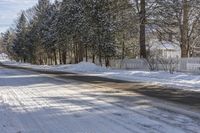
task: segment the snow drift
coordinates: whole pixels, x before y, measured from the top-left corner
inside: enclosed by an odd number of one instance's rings
[[[167,72],[161,71],[154,72],[150,71],[146,71],[126,70],[119,70],[109,69],[105,67],[98,66],[92,63],[86,62],[82,62],[78,64],[58,65],[53,66],[43,65],[33,65],[25,63],[19,63],[15,62],[7,61],[4,60],[3,64],[18,66],[28,68],[44,70],[55,71],[71,72],[76,73],[81,73],[87,75],[98,76],[128,81],[135,81],[147,83],[152,84],[159,84],[173,88],[183,89],[187,90],[196,91],[200,91],[200,77],[199,75],[195,75],[184,73],[177,73],[171,74]]]

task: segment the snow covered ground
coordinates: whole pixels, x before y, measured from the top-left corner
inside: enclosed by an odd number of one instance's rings
[[[172,108],[176,108],[180,110],[180,108],[168,105],[167,110],[158,104],[159,102],[132,92],[121,91],[117,91],[107,87],[104,87],[71,80],[63,80],[54,78],[47,75],[34,73],[29,71],[19,70],[0,68],[0,132],[3,133],[151,133],[199,133],[200,129],[200,118],[191,117],[177,112]],[[125,101],[122,96],[127,97]]]
[[[69,72],[80,73],[89,75],[106,77],[111,78],[123,80],[132,81],[136,81],[148,83],[153,84],[159,84],[171,87],[172,88],[176,88],[194,91],[200,91],[200,75],[195,75],[184,73],[177,73],[171,74],[167,72],[161,71],[156,71],[154,72],[150,71],[146,71],[126,70],[116,70],[98,66],[92,63],[84,62],[78,63],[80,64],[66,65],[49,66],[45,65],[34,65],[22,63],[12,62],[14,61],[9,61],[9,59],[5,58],[4,54],[4,58],[1,59],[1,54],[0,56],[0,62],[5,63],[3,64],[18,66],[29,68],[37,69],[41,69],[55,71],[60,71]]]
[[[56,71],[72,72],[85,74],[89,75],[105,77],[123,80],[132,81],[136,81],[148,83],[153,84],[159,84],[171,87],[172,88],[176,88],[194,91],[200,91],[200,75],[195,75],[183,73],[177,73],[171,74],[167,72],[159,71],[154,72],[148,71],[125,70],[119,70],[109,69],[102,67],[96,66],[95,64],[83,62],[78,64],[72,65],[66,65],[50,66],[42,65],[40,66],[36,65],[24,64],[7,61],[2,63],[5,63],[3,64],[18,66],[29,68]]]

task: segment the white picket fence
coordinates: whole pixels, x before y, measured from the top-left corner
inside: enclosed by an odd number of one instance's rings
[[[181,72],[186,72],[191,73],[200,74],[200,58],[181,58],[179,59],[174,59],[175,61],[176,62],[169,65],[170,64],[161,63],[157,62],[156,67],[158,68],[155,70],[166,70],[166,68],[169,69],[169,67],[173,66],[174,67],[174,71]],[[149,64],[146,60],[142,59],[126,59],[122,60],[118,59],[119,60],[111,60],[110,63],[110,67],[116,69],[122,69],[139,70],[144,70],[149,71],[150,69]],[[98,66],[99,65],[98,60],[97,58],[95,61],[95,62]],[[89,58],[88,62],[92,62],[91,58],[90,60]],[[170,59],[166,59],[166,61],[168,60],[172,60]],[[104,62],[103,60],[103,64],[104,66]]]
[[[110,62],[112,68],[122,69],[126,69],[143,70],[150,70],[149,64],[146,60],[140,59],[126,59],[122,60],[112,60],[111,63]],[[175,60],[177,60],[176,63],[172,64],[175,70],[175,71],[182,72],[198,73],[199,75],[200,71],[200,58],[182,58],[178,59]],[[166,65],[170,65],[169,64],[165,64],[157,63],[157,69],[160,70],[165,70]]]
[[[200,73],[200,58],[182,58],[184,59],[180,59],[178,69],[178,71],[187,72],[189,72]]]
[[[123,60],[112,60],[111,59],[110,64],[112,68],[123,69],[129,69],[144,70],[149,70],[149,68],[148,64],[145,60],[139,59],[125,59]]]

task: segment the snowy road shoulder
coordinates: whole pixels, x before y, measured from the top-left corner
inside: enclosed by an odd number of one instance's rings
[[[112,88],[104,88],[81,82],[70,80],[61,81],[31,72],[7,69],[2,68],[0,71],[0,112],[0,130],[6,133],[14,133],[18,132],[25,133],[53,133],[57,132],[62,133],[75,133],[79,132],[84,133],[134,133],[144,133],[148,132],[159,133],[159,132],[166,133],[197,133],[200,129],[200,119],[195,118],[172,111],[163,109],[160,107],[153,106],[152,101],[137,94],[121,91],[112,90]],[[131,98],[131,100],[123,100],[118,96],[125,96]]]
[[[1,63],[3,63],[7,65],[25,67],[23,68],[28,68],[51,71],[67,72],[80,73],[86,75],[99,76],[113,79],[126,80],[124,81],[142,82],[150,84],[154,84],[163,85],[171,88],[182,89],[187,90],[200,92],[200,75],[195,75],[183,73],[177,73],[171,74],[167,72],[160,71],[156,72],[148,71],[125,70],[116,70],[110,69],[103,67],[98,66],[92,63],[84,62],[78,63],[80,64],[64,65],[51,66],[43,65],[35,65],[20,63],[13,62],[7,61],[5,61]]]

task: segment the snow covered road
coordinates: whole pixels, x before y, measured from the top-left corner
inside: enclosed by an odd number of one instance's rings
[[[62,80],[48,77],[47,75],[26,71],[0,68],[0,133],[199,133],[200,129],[200,120],[197,118],[193,118],[176,112],[153,106],[152,105],[150,100],[132,92],[126,92],[113,90],[113,89],[72,80]],[[126,100],[117,98],[122,95],[131,96],[132,100]]]

